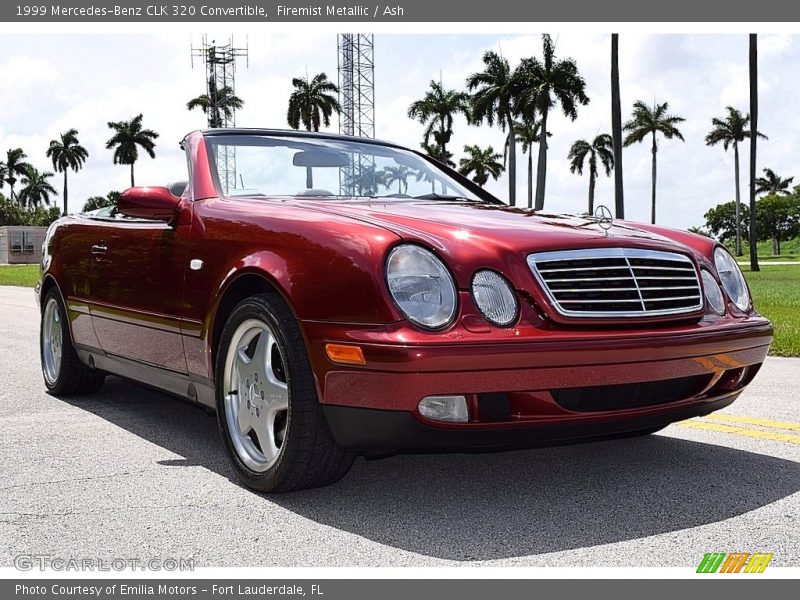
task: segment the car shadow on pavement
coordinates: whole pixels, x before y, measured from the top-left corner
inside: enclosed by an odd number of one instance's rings
[[[428,556],[453,560],[490,560],[554,552],[645,537],[718,522],[773,503],[800,490],[800,465],[792,461],[730,448],[657,435],[647,437],[553,448],[486,454],[443,454],[403,455],[377,460],[358,459],[346,477],[330,487],[294,493],[259,497],[313,521],[387,545]],[[222,449],[214,419],[187,404],[112,377],[96,397],[69,402],[186,459],[159,462],[170,468],[199,465],[218,473],[239,485]]]

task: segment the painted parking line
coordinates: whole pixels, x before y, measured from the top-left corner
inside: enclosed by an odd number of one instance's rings
[[[751,425],[762,427],[782,429],[800,432],[800,423],[773,420],[763,418],[724,414],[711,414],[703,418],[710,420]]]
[[[779,432],[767,431],[729,425],[720,423],[696,420],[695,419],[676,423],[676,425],[694,429],[726,433],[746,437],[798,444],[800,444],[800,435]]]

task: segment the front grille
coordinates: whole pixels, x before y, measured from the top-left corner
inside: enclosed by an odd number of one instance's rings
[[[645,407],[691,398],[703,391],[712,379],[711,373],[674,379],[625,384],[560,389],[550,390],[555,402],[564,409],[577,412],[588,412]]]
[[[601,248],[595,249],[535,253],[528,256],[528,264],[557,312],[567,317],[608,317],[672,315],[699,311],[703,305],[702,294],[696,267],[689,257],[677,253],[627,248]]]

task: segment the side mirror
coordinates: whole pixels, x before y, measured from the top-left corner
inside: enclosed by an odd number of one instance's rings
[[[174,219],[177,207],[182,199],[172,194],[168,187],[134,187],[127,190],[121,194],[117,205],[118,211],[124,215],[134,218],[163,221],[169,223]]]

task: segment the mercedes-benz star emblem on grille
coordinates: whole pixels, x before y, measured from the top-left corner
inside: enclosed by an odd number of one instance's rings
[[[604,205],[598,205],[594,213],[594,217],[596,218],[599,225],[604,231],[607,237],[608,233],[613,224],[613,218],[610,209]]]

